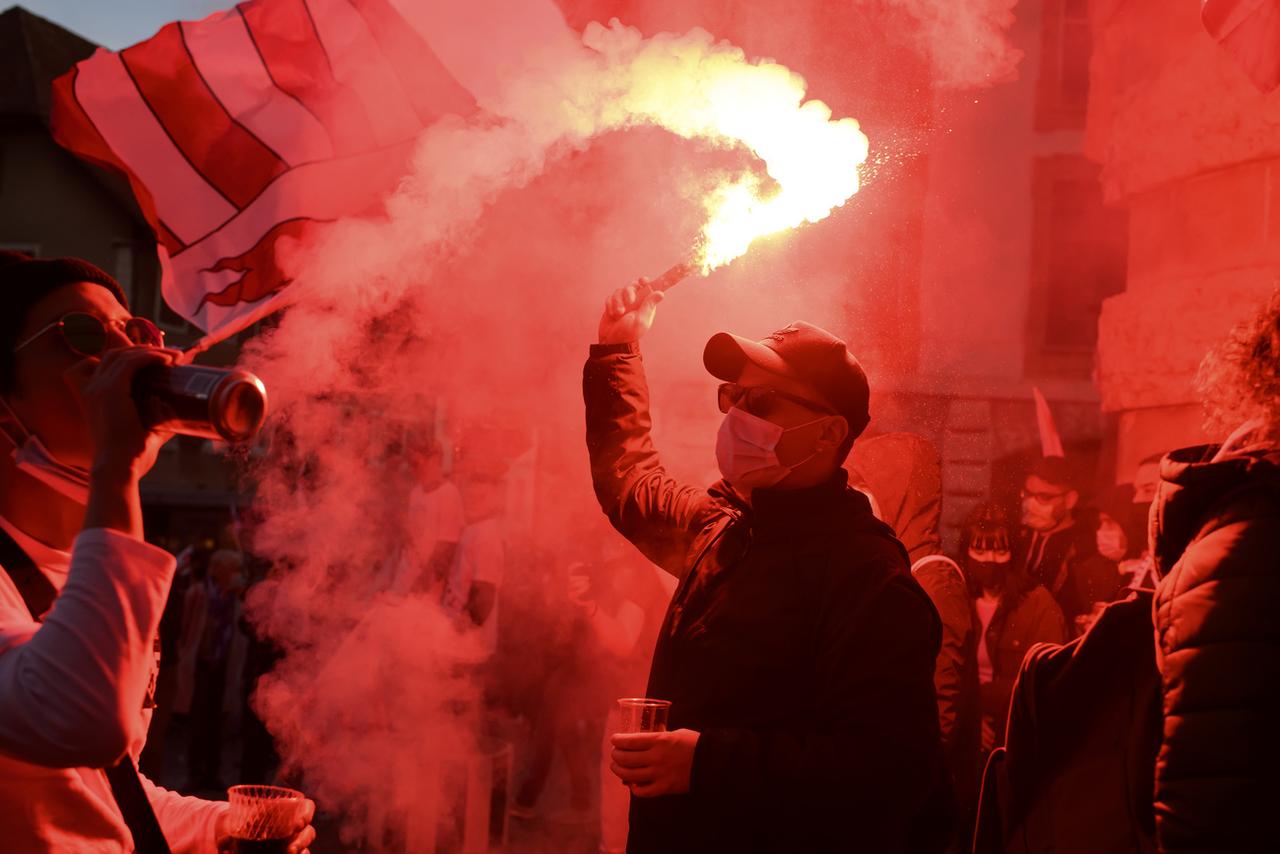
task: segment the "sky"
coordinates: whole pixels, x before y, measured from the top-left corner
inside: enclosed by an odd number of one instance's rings
[[[176,20],[193,20],[202,18],[212,12],[232,6],[236,0],[22,0],[17,4],[78,34],[93,42],[114,49],[119,49],[144,40],[150,36],[164,24]],[[0,0],[0,6],[7,8],[9,4]]]

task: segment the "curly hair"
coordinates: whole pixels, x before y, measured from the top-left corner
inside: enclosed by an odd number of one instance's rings
[[[1278,287],[1253,315],[1234,327],[1227,337],[1204,357],[1195,379],[1195,388],[1205,408],[1205,429],[1212,436],[1223,436],[1249,420],[1258,419],[1264,422],[1266,432],[1273,437],[1280,432],[1280,287]]]

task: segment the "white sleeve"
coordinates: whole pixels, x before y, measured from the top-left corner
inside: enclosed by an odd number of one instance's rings
[[[155,785],[143,775],[139,775],[158,822],[173,854],[216,854],[216,824],[220,816],[228,810],[229,806],[226,802],[206,800],[181,794]]]
[[[145,738],[145,721],[141,710],[154,661],[153,643],[176,563],[169,553],[113,530],[92,529],[82,532],[74,542],[67,581],[42,624],[15,608],[0,608],[0,750],[18,760],[50,767],[106,767]]]

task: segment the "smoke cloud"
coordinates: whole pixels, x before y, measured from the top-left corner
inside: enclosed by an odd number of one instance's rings
[[[829,176],[851,193],[867,143],[852,121],[830,122],[828,109],[804,102],[805,82],[778,63],[748,61],[741,51],[700,31],[649,38],[616,23],[586,28],[583,45],[535,56],[476,120],[446,119],[426,131],[416,145],[409,172],[377,213],[320,227],[283,254],[295,301],[274,326],[249,344],[244,361],[271,389],[275,429],[269,452],[250,466],[256,488],[254,548],[278,569],[249,599],[250,620],[284,649],[284,659],[259,685],[254,701],[281,744],[283,758],[325,808],[342,809],[347,837],[390,850],[431,850],[436,815],[459,807],[443,787],[451,762],[486,756],[502,733],[493,713],[539,650],[481,665],[479,632],[443,609],[437,597],[389,593],[384,581],[401,563],[426,564],[406,503],[418,475],[406,463],[404,449],[430,436],[452,449],[452,473],[471,512],[484,503],[504,505],[506,563],[497,619],[508,624],[523,616],[563,624],[567,605],[553,594],[544,603],[533,590],[560,590],[557,579],[573,560],[596,560],[618,542],[594,505],[585,456],[578,375],[608,290],[684,257],[700,241],[714,190],[747,176],[767,187],[788,177],[768,150],[770,176],[736,138],[751,138],[715,109],[747,101],[778,128],[789,121],[816,134],[821,153],[852,141],[845,172]],[[710,381],[701,376],[696,351],[720,327],[762,333],[798,315],[827,316],[846,282],[838,273],[808,276],[807,286],[772,296],[748,291],[748,277],[731,268],[669,303],[645,348],[657,409],[673,413],[657,433],[672,472],[708,483],[715,413]],[[785,281],[789,261],[767,242],[759,248],[762,269]]]
[[[1014,21],[1014,9],[1019,0],[882,0],[905,11],[917,21],[919,46],[932,57],[936,84],[941,88],[962,89],[984,88],[1015,79],[1022,52],[1009,42],[1005,34]]]

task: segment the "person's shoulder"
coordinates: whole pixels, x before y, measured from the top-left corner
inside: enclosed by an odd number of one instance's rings
[[[1036,584],[1033,588],[1023,595],[1022,600],[1023,607],[1062,611],[1059,603],[1050,591],[1043,584]]]

